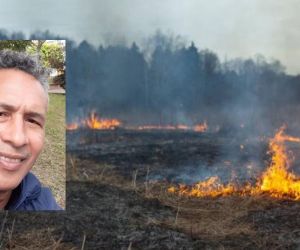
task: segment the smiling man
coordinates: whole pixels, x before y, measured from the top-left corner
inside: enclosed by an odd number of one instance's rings
[[[45,139],[45,122],[48,104],[48,90],[46,70],[38,64],[35,58],[24,53],[4,50],[0,52],[0,209],[11,210],[61,210],[48,188],[42,187],[38,180],[30,171],[43,148]]]

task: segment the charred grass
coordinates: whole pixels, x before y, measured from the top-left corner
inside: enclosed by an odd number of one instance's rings
[[[138,176],[135,184],[131,181],[117,174],[112,166],[100,165],[94,162],[73,158],[77,174],[71,176],[67,183],[68,193],[68,201],[67,212],[61,213],[8,213],[2,236],[4,248],[9,249],[297,249],[299,242],[299,203],[291,201],[279,201],[264,197],[225,197],[196,199],[175,196],[166,192],[167,183],[145,183],[144,178],[141,182]],[[93,175],[84,169],[87,164],[94,167],[98,170]],[[68,166],[72,165],[69,157]],[[3,219],[6,214],[1,214]]]
[[[177,244],[167,248],[178,247],[196,249],[258,249],[296,249],[300,241],[299,235],[300,231],[300,220],[298,214],[298,210],[300,206],[299,202],[287,200],[275,200],[266,195],[250,196],[233,196],[210,198],[195,198],[181,197],[167,192],[170,183],[160,181],[156,182],[147,179],[145,175],[135,175],[136,171],[132,171],[132,180],[119,175],[112,165],[95,164],[98,174],[93,175],[81,169],[81,159],[75,159],[78,165],[77,169],[86,180],[95,183],[99,183],[123,190],[128,193],[134,195],[131,197],[125,195],[130,209],[133,213],[130,222],[144,225],[147,227],[154,227],[153,230],[158,228],[163,230],[163,232],[178,232],[185,239],[177,238]],[[167,242],[172,241],[172,237],[168,237],[161,232],[159,237],[157,238],[158,244],[153,246],[149,243],[150,249],[155,249],[161,245],[160,237],[165,238]],[[140,245],[142,241],[137,241],[133,238],[131,242],[131,246],[143,249],[146,245]],[[83,164],[94,165],[87,161]],[[148,171],[148,167],[145,167],[144,173]],[[78,174],[75,178],[79,179]]]
[[[266,195],[254,196],[234,196],[210,198],[189,198],[175,195],[167,192],[170,182],[163,180],[153,180],[149,178],[152,170],[158,167],[147,158],[138,168],[123,156],[120,164],[115,164],[114,160],[101,162],[90,155],[86,158],[85,153],[72,152],[67,155],[67,211],[63,213],[16,213],[0,214],[2,222],[6,216],[2,237],[2,246],[7,249],[298,249],[300,244],[300,206],[299,202],[287,200],[275,200]],[[125,166],[127,161],[126,173],[120,169],[120,165]],[[132,152],[121,144],[123,150]],[[103,154],[110,153],[104,150]]]

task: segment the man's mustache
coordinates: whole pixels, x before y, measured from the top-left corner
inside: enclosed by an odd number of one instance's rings
[[[18,150],[11,148],[13,147],[5,146],[0,144],[0,156],[2,156],[10,158],[25,159],[31,156],[31,154],[25,150]]]

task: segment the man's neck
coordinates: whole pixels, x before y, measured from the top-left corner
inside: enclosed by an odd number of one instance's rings
[[[8,202],[10,198],[12,191],[10,190],[8,191],[0,191],[0,210],[3,210]]]

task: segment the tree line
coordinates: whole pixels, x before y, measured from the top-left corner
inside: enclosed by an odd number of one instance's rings
[[[49,80],[51,84],[57,84],[65,88],[65,55],[64,46],[61,44],[59,44],[55,41],[47,41],[42,39],[36,40],[32,34],[31,39],[26,40],[22,33],[16,33],[10,36],[7,35],[5,31],[0,31],[0,50],[8,49],[22,52],[26,52],[30,54],[35,55],[42,65],[51,71],[52,70],[57,70],[56,75]]]
[[[67,111],[69,120],[84,114],[90,110],[95,109],[99,114],[127,119],[129,123],[134,121],[179,122],[192,122],[196,120],[207,119],[218,123],[222,122],[235,123],[247,122],[254,124],[260,119],[269,124],[279,124],[288,119],[295,119],[300,102],[300,75],[290,75],[286,73],[283,65],[277,60],[268,60],[261,55],[246,59],[239,58],[221,61],[217,54],[211,50],[199,48],[193,43],[178,43],[164,34],[158,33],[148,40],[151,46],[140,46],[133,42],[130,46],[117,44],[95,47],[85,40],[77,44],[71,40],[67,40]],[[48,32],[40,32],[32,35],[31,39],[47,38],[60,39]],[[15,39],[22,34],[13,34],[8,38]],[[0,40],[9,36],[0,32]]]

